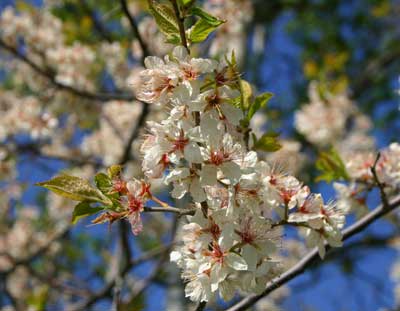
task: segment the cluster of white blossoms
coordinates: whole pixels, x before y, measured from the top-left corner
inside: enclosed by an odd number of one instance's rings
[[[32,96],[18,97],[12,92],[0,90],[0,142],[11,136],[22,132],[28,134],[35,139],[48,137],[57,126],[58,122],[57,118],[49,111],[42,106],[37,97]]]
[[[337,193],[338,200],[337,201],[338,206],[349,206],[353,212],[355,212],[357,216],[361,216],[369,211],[366,204],[367,196],[372,187],[376,182],[375,178],[372,173],[371,169],[375,164],[376,173],[379,181],[382,185],[387,196],[389,197],[397,193],[400,188],[400,143],[392,143],[387,147],[380,150],[380,156],[377,162],[375,163],[377,156],[376,152],[361,152],[353,154],[353,158],[345,163],[350,180],[348,184],[335,182],[334,187]]]
[[[78,87],[81,89],[94,89],[93,80],[90,76],[93,63],[96,55],[88,46],[75,42],[72,46],[66,45],[61,21],[47,10],[38,11],[32,10],[21,12],[17,14],[13,7],[7,7],[0,16],[0,37],[6,44],[15,48],[19,47],[19,43],[23,41],[24,53],[30,60],[47,71],[50,69],[55,72],[55,80],[60,83],[70,86]]]
[[[34,11],[24,12],[17,14],[13,8],[10,6],[4,9],[0,17],[0,32],[2,39],[6,41],[9,44],[13,45],[17,44],[17,40],[22,37],[25,39],[29,49],[33,51],[39,51],[54,48],[62,44],[63,36],[59,36],[62,32],[62,25],[61,21],[48,12],[44,11],[36,14]]]
[[[89,90],[94,88],[93,81],[88,78],[96,55],[90,48],[79,43],[75,43],[71,46],[67,46],[61,45],[55,48],[46,50],[46,57],[47,63],[57,69],[57,73],[55,77],[55,81],[71,86],[76,86],[82,89],[87,89]]]
[[[358,217],[369,211],[366,202],[368,193],[376,183],[371,170],[375,163],[378,151],[376,149],[374,139],[368,133],[372,127],[372,122],[369,117],[363,115],[345,93],[335,95],[327,92],[321,97],[317,83],[313,82],[309,88],[310,103],[304,106],[295,115],[295,124],[298,131],[310,142],[320,148],[332,146],[337,150],[344,165],[349,181],[348,183],[335,182],[334,187],[337,193],[337,205],[344,208],[349,207]],[[388,195],[393,194],[400,186],[399,180],[400,172],[400,143],[393,143],[379,151],[381,155],[375,167],[379,181],[383,184]]]
[[[267,280],[273,276],[277,261],[273,259],[279,244],[279,236],[274,228],[286,224],[302,227],[306,230],[305,237],[309,246],[318,246],[322,258],[325,251],[325,240],[332,246],[341,246],[341,229],[344,224],[346,209],[339,209],[333,204],[324,204],[321,195],[311,193],[309,189],[294,177],[272,169],[268,163],[258,160],[256,152],[247,150],[248,143],[239,123],[244,116],[242,111],[233,104],[241,95],[235,87],[235,76],[230,75],[229,65],[208,59],[190,58],[184,47],[176,47],[170,56],[166,56],[164,60],[157,57],[149,57],[145,59],[146,68],[141,74],[141,81],[136,92],[142,101],[170,108],[168,118],[160,122],[148,122],[148,133],[142,145],[144,157],[142,165],[144,174],[149,180],[163,178],[165,183],[172,186],[171,196],[179,200],[189,193],[196,211],[194,216],[188,218],[189,222],[183,226],[181,234],[183,242],[171,255],[171,260],[175,261],[183,270],[182,274],[187,283],[185,295],[194,301],[208,301],[218,292],[226,300],[231,299],[236,291],[259,292]]]
[[[327,93],[322,97],[316,82],[312,82],[309,87],[308,95],[311,102],[301,107],[303,108],[295,113],[295,126],[299,133],[303,134],[309,142],[319,146],[326,146],[334,143],[346,133],[346,122],[350,115],[354,114],[356,108],[345,94],[340,94],[336,95]]]

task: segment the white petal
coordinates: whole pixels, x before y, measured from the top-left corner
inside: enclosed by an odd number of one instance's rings
[[[151,69],[156,69],[161,67],[165,65],[163,61],[158,57],[154,56],[147,56],[145,60],[145,64],[146,68]]]
[[[175,262],[177,262],[182,258],[182,254],[180,252],[176,251],[172,251],[170,254],[170,261]]]
[[[212,186],[216,184],[217,182],[217,170],[216,166],[212,165],[203,165],[201,172],[201,183],[203,186],[208,185]]]
[[[240,256],[234,253],[230,252],[225,258],[227,265],[236,270],[243,271],[243,270],[247,270],[248,266],[245,260]]]
[[[230,104],[227,103],[220,105],[222,112],[229,122],[230,123],[234,125],[238,125],[240,124],[240,120],[243,118],[243,114],[241,110],[237,108]]]
[[[188,189],[188,183],[184,182],[180,183],[174,183],[172,193],[171,191],[171,195],[173,198],[180,199],[187,193]]]
[[[180,61],[184,61],[187,58],[188,54],[186,49],[182,46],[176,46],[173,50],[172,55]]]
[[[236,183],[238,182],[241,176],[241,170],[239,165],[233,162],[226,162],[221,165],[221,169],[226,178],[228,178],[231,182]]]
[[[183,179],[189,176],[190,174],[190,172],[188,168],[177,168],[172,170],[171,170],[169,174],[166,176],[165,181],[166,184]]]
[[[255,249],[255,248],[250,245],[246,245],[243,247],[242,254],[242,255],[246,262],[248,266],[248,271],[255,271],[257,266],[257,253]]]
[[[225,301],[229,301],[234,297],[235,293],[235,288],[230,282],[226,280],[226,281],[220,283],[219,286],[219,291],[221,298]]]
[[[190,192],[192,197],[194,201],[200,203],[206,200],[206,195],[202,187],[198,178],[193,178],[191,183],[190,186]]]
[[[191,142],[185,146],[184,151],[184,156],[187,161],[191,164],[192,163],[202,163],[203,159],[201,155],[201,153],[200,148],[198,144],[194,142]]]

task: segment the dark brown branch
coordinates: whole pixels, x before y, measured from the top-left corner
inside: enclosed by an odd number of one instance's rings
[[[139,136],[141,128],[145,125],[145,122],[150,111],[150,107],[147,103],[142,103],[142,110],[136,125],[132,131],[131,134],[126,143],[123,152],[123,154],[119,163],[121,165],[123,165],[127,163],[131,158],[132,145],[133,143]]]
[[[181,15],[178,4],[176,0],[170,0],[170,1],[172,4],[174,11],[178,24],[180,35],[181,40],[181,44],[185,47],[188,53],[190,54],[190,50],[188,46],[186,36],[184,24],[184,17]]]
[[[137,24],[134,18],[130,12],[127,4],[126,0],[120,0],[121,7],[130,24],[131,28],[136,39],[137,39],[142,50],[142,63],[144,66],[144,59],[148,56],[150,55],[149,52],[148,48],[141,35],[140,34]]]
[[[86,99],[92,100],[103,101],[118,100],[131,101],[135,100],[134,94],[114,93],[94,93],[87,91],[78,89],[74,87],[64,84],[60,82],[56,81],[54,72],[43,68],[21,53],[14,47],[6,44],[3,40],[0,39],[0,48],[4,49],[13,55],[13,56],[31,67],[35,72],[48,79],[51,84],[57,88],[67,91],[73,94]]]
[[[399,62],[400,50],[399,46],[396,48],[387,50],[387,53],[383,53],[383,54],[367,64],[367,66],[357,75],[357,79],[355,79],[352,88],[353,97],[358,98],[364,91],[366,89],[376,81],[376,78],[384,73],[386,68],[394,63]]]
[[[70,311],[77,311],[86,310],[98,301],[111,295],[117,280],[117,277],[114,277],[104,285],[98,292],[94,293],[89,297],[83,301],[71,306],[66,310]],[[123,269],[120,273],[120,276],[124,277],[132,268],[144,262],[152,259],[159,256],[169,253],[169,252],[174,244],[173,240],[172,242],[166,245],[149,251],[145,253],[139,257],[130,261]]]
[[[378,186],[380,193],[380,195],[383,205],[387,207],[389,205],[388,200],[384,189],[385,185],[381,183],[377,174],[376,167],[379,160],[381,156],[381,154],[382,153],[378,152],[374,163],[372,167],[370,169],[374,179],[375,184]]]
[[[174,217],[172,222],[171,235],[171,241],[168,246],[164,250],[164,251],[161,255],[161,257],[157,263],[151,274],[143,280],[141,280],[134,290],[132,294],[127,301],[131,301],[140,296],[152,283],[161,273],[165,263],[168,261],[170,251],[171,251],[174,244],[175,239],[178,226],[178,221],[179,221],[178,217]]]
[[[204,302],[200,302],[197,306],[195,310],[196,311],[203,311],[205,309],[207,302],[203,301]]]
[[[40,149],[40,145],[32,143],[26,144],[13,144],[15,145],[7,144],[0,144],[0,147],[5,148],[6,151],[11,154],[22,154],[26,153],[26,154],[35,156],[42,159],[51,160],[57,160],[67,162],[76,165],[80,166],[85,165],[92,165],[96,167],[101,166],[101,162],[97,161],[91,157],[77,156],[68,156],[61,154],[49,154],[45,153]]]
[[[39,248],[34,252],[28,256],[24,258],[18,259],[13,259],[13,266],[8,269],[4,271],[0,271],[0,275],[7,275],[13,272],[18,266],[23,265],[27,265],[38,258],[39,257],[46,253],[53,243],[58,240],[64,237],[69,233],[70,227],[66,226],[62,229],[58,231],[60,232],[55,233],[53,237],[48,240],[44,245]],[[10,255],[6,255],[10,258],[12,258],[12,256]]]
[[[308,268],[316,261],[319,260],[318,249],[316,247],[294,266],[279,276],[267,283],[266,288],[260,295],[251,295],[245,298],[226,310],[227,311],[243,311],[251,306],[274,290],[280,287],[304,272]],[[390,201],[388,207],[382,204],[355,223],[343,231],[343,241],[362,231],[372,223],[396,208],[400,205],[400,196],[397,196]],[[327,251],[331,248],[326,244]]]

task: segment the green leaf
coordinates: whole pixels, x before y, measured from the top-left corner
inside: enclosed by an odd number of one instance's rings
[[[225,21],[219,19],[211,15],[199,8],[197,7],[191,9],[191,13],[201,18],[188,30],[189,35],[188,36],[189,41],[193,43],[198,43],[202,42],[207,39],[210,33],[216,29],[219,26],[225,22]]]
[[[248,121],[250,121],[256,112],[260,109],[266,106],[266,105],[273,96],[273,94],[269,92],[266,92],[259,95],[255,98],[254,102],[250,107],[248,111],[247,117],[246,117]]]
[[[316,166],[318,170],[319,170],[323,173],[317,177],[315,181],[321,181],[323,180],[327,182],[331,182],[334,180],[348,180],[350,179],[345,166],[342,160],[339,155],[333,147],[330,151],[320,153],[318,158],[316,162]]]
[[[95,181],[96,186],[104,193],[109,192],[112,186],[112,182],[111,178],[107,175],[103,173],[100,173],[96,174],[94,179]]]
[[[74,200],[79,201],[101,202],[107,205],[109,205],[113,203],[97,189],[93,187],[88,181],[82,178],[68,175],[64,174],[47,181],[38,183],[36,185],[46,188],[61,196]]]
[[[161,32],[165,34],[168,42],[172,42],[176,43],[177,39],[179,44],[180,41],[179,28],[174,12],[170,6],[164,4],[160,4],[154,1],[149,0],[149,11],[153,16]]]
[[[89,202],[85,201],[77,204],[74,209],[71,222],[72,224],[76,224],[80,219],[94,214],[99,212],[100,211],[104,210],[104,208],[102,207],[91,207]]]
[[[194,7],[189,11],[194,15],[195,15],[199,17],[210,25],[218,27],[220,25],[225,22],[225,21],[218,19],[218,18],[211,15],[199,7]]]
[[[188,8],[193,5],[194,5],[194,4],[196,0],[179,0],[179,3],[181,7]]]
[[[279,133],[265,133],[260,139],[256,140],[254,145],[254,149],[256,149],[268,152],[273,152],[278,151],[282,147],[278,140]]]
[[[181,39],[179,35],[175,34],[171,34],[173,35],[168,35],[166,39],[166,43],[174,44],[175,45],[179,45],[181,43]]]

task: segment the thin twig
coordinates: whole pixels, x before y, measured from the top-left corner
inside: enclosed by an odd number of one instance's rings
[[[27,57],[21,53],[14,47],[7,44],[2,40],[0,38],[0,47],[12,54],[13,56],[31,67],[35,72],[48,79],[49,82],[54,86],[58,88],[69,92],[80,97],[91,100],[106,101],[115,100],[132,101],[136,99],[132,94],[124,93],[93,93],[85,90],[81,90],[71,86],[65,84],[60,82],[55,79],[55,72],[44,69]]]
[[[384,189],[385,185],[381,183],[379,179],[377,174],[376,167],[381,156],[381,154],[382,153],[378,152],[374,163],[372,167],[370,169],[373,176],[375,182],[379,189],[382,202],[385,207],[388,207],[389,205],[388,199]]]
[[[167,260],[168,260],[170,251],[171,251],[174,244],[175,239],[178,226],[179,218],[175,216],[172,222],[171,237],[171,243],[165,249],[155,267],[150,275],[143,280],[141,280],[139,284],[134,288],[134,292],[132,294],[127,301],[132,301],[141,295],[161,273]]]
[[[0,275],[7,275],[13,272],[18,266],[23,265],[27,265],[38,258],[39,257],[46,253],[53,243],[67,235],[70,229],[69,225],[61,229],[50,238],[44,245],[40,247],[34,252],[28,256],[24,258],[18,259],[13,259],[13,266],[8,269],[4,271],[0,271]],[[11,258],[14,258],[10,255],[7,255]]]
[[[120,161],[119,164],[122,165],[126,164],[131,158],[132,145],[133,143],[139,136],[141,128],[144,126],[145,122],[150,111],[150,105],[143,103],[142,104],[142,110],[136,125],[132,131],[130,136],[124,146],[124,148],[122,156]]]
[[[174,213],[180,215],[178,216],[190,215],[194,215],[195,213],[195,209],[182,209],[170,206],[166,207],[146,207],[148,206],[144,207],[144,212],[161,212]]]
[[[137,39],[142,50],[142,59],[141,61],[144,66],[144,59],[148,56],[150,55],[149,52],[148,48],[141,35],[140,34],[137,24],[134,18],[130,12],[127,4],[126,0],[120,0],[121,7],[130,24],[132,30],[136,39]]]
[[[5,148],[6,151],[11,154],[24,154],[24,153],[33,155],[40,158],[47,160],[57,160],[67,162],[76,165],[80,166],[89,164],[96,167],[101,166],[102,163],[90,157],[79,156],[77,155],[73,156],[69,156],[62,154],[49,154],[42,151],[39,144],[35,143],[28,143],[26,144],[0,144],[0,147]]]
[[[226,310],[227,311],[242,311],[246,310],[274,290],[280,287],[304,272],[308,268],[318,259],[319,261],[318,248],[315,248],[294,266],[279,276],[268,282],[265,289],[260,295],[251,295],[245,298]],[[400,206],[400,196],[393,198],[387,207],[382,204],[352,225],[343,231],[343,241],[364,230],[369,225],[389,212]],[[331,248],[325,243],[327,251]]]
[[[195,311],[203,311],[205,309],[207,302],[205,301],[203,301],[199,303],[196,308]]]
[[[181,44],[185,47],[188,53],[190,54],[190,50],[187,43],[186,35],[185,31],[184,22],[185,18],[181,15],[178,4],[176,0],[170,0],[170,1],[172,4],[174,11],[178,24],[180,35],[181,40]]]

